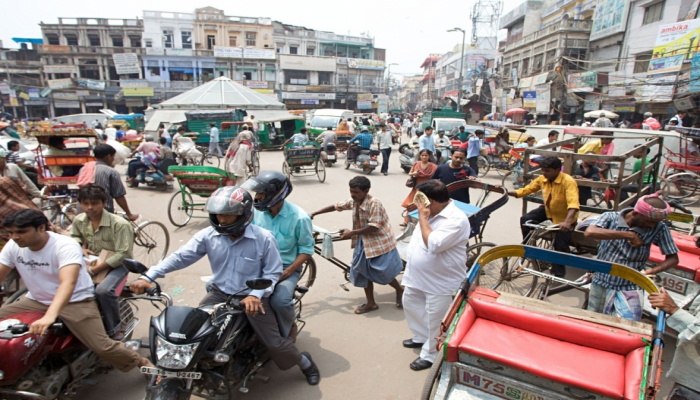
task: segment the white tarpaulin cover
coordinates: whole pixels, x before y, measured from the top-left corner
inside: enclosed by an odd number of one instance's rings
[[[162,110],[175,109],[195,110],[198,109],[225,109],[229,108],[256,109],[277,109],[281,110],[285,109],[285,105],[268,96],[255,91],[237,83],[229,78],[224,77],[220,77],[174,97],[159,104],[158,108]]]
[[[185,112],[190,110],[163,110],[157,109],[153,114],[148,121],[144,131],[148,133],[154,133],[158,131],[158,128],[161,123],[168,124],[168,123],[186,121]]]

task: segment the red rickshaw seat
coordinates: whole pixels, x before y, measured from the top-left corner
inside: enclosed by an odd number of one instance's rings
[[[458,322],[447,343],[446,361],[459,362],[459,353],[465,353],[490,360],[533,375],[615,398],[638,399],[646,344],[642,339],[648,337],[604,325],[563,316],[547,315],[498,303],[499,292],[477,287],[471,293]]]
[[[695,254],[681,250],[678,254],[679,262],[675,268],[689,273],[694,274],[694,281],[700,284],[700,255]],[[666,256],[662,254],[660,250],[656,245],[652,245],[650,252],[649,261],[659,264],[665,260]]]
[[[666,160],[665,164],[668,169],[670,169],[690,171],[700,172],[700,165],[694,165],[689,163],[691,162],[680,161],[676,161]]]

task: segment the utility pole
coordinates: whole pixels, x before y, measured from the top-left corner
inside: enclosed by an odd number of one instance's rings
[[[242,50],[241,61],[241,68],[242,80],[244,83],[244,87],[245,85],[246,78],[245,74],[244,61],[245,48],[241,46],[238,47]]]
[[[458,90],[457,105],[459,111],[461,112],[461,104],[463,84],[464,57],[465,47],[466,31],[460,28],[454,28],[446,32],[461,32],[463,36],[461,54],[459,72]]]
[[[568,30],[565,35],[562,55],[560,57],[560,66],[555,69],[559,72],[561,80],[561,95],[559,109],[559,124],[563,126],[563,117],[565,109],[566,109],[567,89],[565,78],[567,76],[566,72],[566,60],[563,58],[567,55],[568,34]]]

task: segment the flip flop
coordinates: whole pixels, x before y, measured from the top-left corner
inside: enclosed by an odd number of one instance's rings
[[[366,304],[362,304],[362,305],[354,310],[355,314],[362,314],[374,311],[378,309],[379,308],[378,305],[373,308],[370,308],[366,307]]]
[[[402,294],[400,297],[397,293],[396,302],[396,307],[398,308],[402,308]]]

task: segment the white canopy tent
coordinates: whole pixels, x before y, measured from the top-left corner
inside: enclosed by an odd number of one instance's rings
[[[220,77],[156,105],[156,110],[149,119],[145,131],[151,133],[156,131],[161,123],[169,123],[185,121],[185,111],[200,110],[223,110],[233,108],[240,108],[246,110],[248,114],[256,115],[268,110],[280,110],[285,112],[285,105],[271,97],[262,94],[237,83],[227,77]]]

